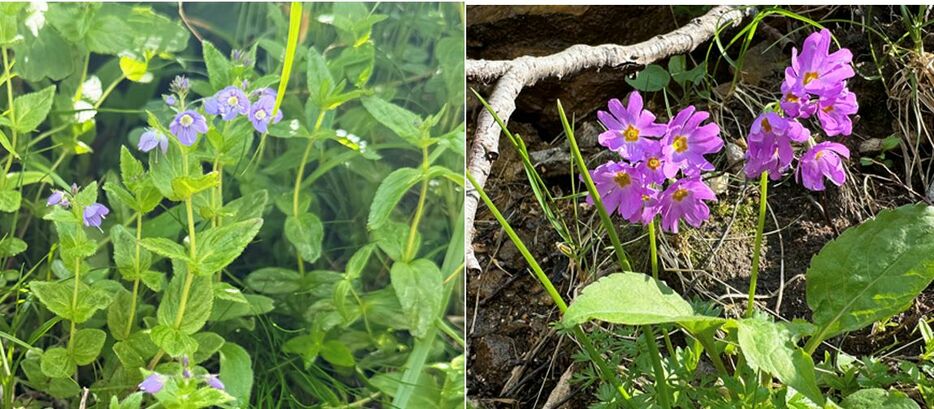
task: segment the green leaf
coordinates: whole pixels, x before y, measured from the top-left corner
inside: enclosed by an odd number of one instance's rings
[[[825,400],[817,384],[813,361],[810,356],[794,344],[791,334],[787,329],[770,321],[762,316],[740,320],[738,324],[738,342],[748,363],[752,369],[764,371],[773,375],[814,402],[823,405]]]
[[[189,36],[187,31],[179,21],[174,21],[153,11],[151,7],[138,5],[127,5],[107,3],[100,8],[88,25],[86,36],[87,45],[90,50],[98,53],[115,55],[131,52],[140,54],[144,51],[165,52],[175,52],[183,50],[187,45]]]
[[[95,361],[99,355],[104,343],[106,340],[106,333],[100,329],[88,328],[83,328],[75,332],[72,342],[72,358],[77,365],[86,365]]]
[[[668,72],[660,66],[655,64],[649,64],[632,79],[626,77],[625,81],[631,86],[639,91],[648,92],[652,92],[659,91],[667,87],[671,78]]]
[[[212,286],[213,279],[209,276],[192,276],[185,309],[181,322],[176,325],[179,306],[183,296],[186,277],[185,269],[177,262],[173,264],[175,272],[159,305],[157,315],[161,325],[180,330],[183,334],[193,334],[202,328],[211,314],[214,301]]]
[[[319,218],[315,215],[311,213],[306,213],[298,217],[291,216],[287,217],[284,227],[285,238],[295,247],[298,254],[307,262],[311,263],[317,260],[321,254],[322,243],[324,235],[323,226]]]
[[[268,192],[265,190],[260,190],[247,194],[225,204],[221,212],[223,225],[255,218],[262,217],[268,201]]]
[[[31,35],[25,35],[23,40],[12,47],[16,58],[16,71],[22,78],[35,83],[47,78],[57,82],[74,73],[79,69],[78,63],[84,59],[77,47],[70,45],[56,29],[47,23],[39,32],[38,38]]]
[[[192,336],[174,328],[163,325],[159,325],[151,329],[150,336],[154,344],[161,348],[172,357],[189,356],[193,355],[198,350],[198,343]]]
[[[388,128],[405,141],[415,146],[420,147],[422,142],[422,133],[420,129],[423,120],[416,114],[406,109],[375,96],[363,97],[362,102],[367,111],[379,122]]]
[[[120,160],[120,166],[121,178],[124,184],[132,191],[136,191],[136,187],[140,181],[144,176],[145,171],[142,163],[136,159],[125,145],[121,145]]]
[[[389,219],[391,213],[406,192],[414,186],[422,178],[422,172],[418,169],[405,167],[397,169],[391,173],[382,181],[377,189],[370,208],[367,225],[370,230],[376,230],[383,226]]]
[[[146,365],[145,361],[138,351],[133,348],[128,342],[120,341],[114,344],[112,348],[117,358],[125,369],[133,369],[140,368]]]
[[[361,275],[368,262],[373,251],[376,246],[372,244],[364,246],[355,252],[348,262],[345,271],[347,279],[352,281],[358,279]]]
[[[6,237],[0,241],[0,257],[10,257],[14,256],[23,252],[27,249],[27,243],[20,239],[15,237]]]
[[[840,406],[845,409],[875,409],[879,408],[894,409],[920,409],[918,404],[904,393],[897,391],[888,391],[878,388],[860,390],[849,395],[841,402]]]
[[[240,290],[228,283],[224,282],[214,282],[213,288],[215,299],[231,301],[244,304],[248,303],[244,295]]]
[[[442,302],[443,294],[443,279],[442,274],[436,264],[426,259],[417,259],[409,263],[401,262],[394,263],[390,271],[391,284],[402,307],[402,311],[408,318],[411,333],[417,337],[423,336],[439,317],[443,308]]]
[[[598,320],[617,324],[634,325],[641,325],[701,321],[723,321],[719,318],[696,315],[689,303],[664,283],[644,274],[631,272],[623,272],[609,275],[585,287],[580,295],[575,298],[565,313],[563,321],[566,326],[579,325],[591,320]]]
[[[137,246],[136,237],[131,233],[122,224],[116,224],[111,229],[110,234],[114,249],[113,254],[113,259],[116,266],[122,277],[128,281],[132,281],[142,277],[143,273],[151,268],[152,260],[152,253],[140,244],[139,253],[139,260],[136,259],[137,251]]]
[[[210,229],[199,236],[196,258],[197,274],[202,275],[209,275],[221,270],[236,259],[257,234],[263,223],[262,219],[257,218]]]
[[[819,329],[813,341],[809,340],[809,352],[820,341],[844,332],[856,330],[888,318],[909,308],[914,300],[934,279],[934,208],[920,203],[880,212],[877,217],[847,230],[836,239],[826,244],[812,260],[807,273],[807,302],[813,313],[812,321]]]
[[[16,97],[13,104],[14,112],[14,122],[16,130],[21,133],[29,133],[36,129],[46,118],[51,108],[56,88],[54,84],[40,91],[21,95]]]
[[[20,158],[20,155],[16,151],[11,142],[5,133],[0,129],[0,146],[1,146],[16,158]],[[9,176],[13,173],[8,173],[8,180]]]
[[[171,183],[174,196],[180,198],[188,198],[195,194],[211,188],[216,187],[219,181],[219,174],[215,171],[203,175],[194,177],[188,176],[182,176],[174,178]]]
[[[41,367],[41,372],[45,375],[51,378],[64,378],[69,377],[77,371],[77,365],[66,349],[59,347],[54,347],[47,350],[42,354],[40,363]]]
[[[313,47],[310,47],[307,54],[307,67],[306,71],[307,77],[307,83],[309,94],[309,100],[318,106],[323,107],[326,99],[331,93],[336,83],[333,78],[322,55]]]
[[[274,309],[275,304],[273,299],[262,295],[254,294],[243,294],[247,301],[247,304],[223,300],[217,300],[209,321],[223,321],[235,318],[260,315],[270,312]]]
[[[5,190],[0,192],[0,211],[5,212],[14,212],[20,209],[21,202],[22,196],[20,191],[12,190]]]
[[[301,275],[296,271],[288,269],[276,267],[267,267],[255,271],[249,274],[245,280],[246,286],[255,291],[266,294],[284,294],[293,293],[299,290],[301,285]]]
[[[108,328],[111,334],[116,340],[121,341],[126,340],[131,333],[135,323],[130,321],[130,312],[133,301],[132,293],[124,289],[116,292],[114,299],[107,311],[107,318]]]
[[[29,288],[49,310],[66,320],[73,321],[79,324],[84,322],[91,318],[97,310],[107,308],[112,300],[109,294],[100,289],[88,286],[82,282],[79,283],[78,292],[80,296],[76,299],[74,309],[72,305],[73,282],[32,281]]]
[[[327,340],[322,346],[320,353],[321,357],[335,366],[346,367],[354,367],[356,362],[351,350],[342,342],[338,340]]]
[[[372,231],[373,239],[381,250],[394,261],[398,261],[402,259],[404,248],[407,242],[410,229],[405,223],[389,220],[380,227]],[[416,235],[413,254],[417,254],[421,243],[421,236],[416,230]]]
[[[190,259],[189,258],[185,248],[171,240],[163,238],[145,238],[140,241],[142,247],[158,255],[175,260],[181,260],[185,261]]]
[[[215,47],[209,40],[202,43],[203,58],[207,69],[209,81],[214,91],[217,91],[231,84],[230,73],[231,68],[230,63]]]
[[[237,344],[231,343],[226,343],[220,350],[220,370],[219,377],[225,386],[225,390],[237,400],[242,407],[247,407],[249,402],[254,376],[252,368],[252,361],[249,353]]]
[[[216,333],[210,332],[201,332],[191,336],[195,339],[199,346],[197,352],[192,357],[192,363],[197,364],[206,361],[219,351],[226,342],[223,337]]]

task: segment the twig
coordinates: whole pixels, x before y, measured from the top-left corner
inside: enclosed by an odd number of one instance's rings
[[[684,26],[671,32],[634,45],[623,46],[614,44],[594,46],[577,44],[552,55],[540,57],[524,56],[508,61],[467,60],[465,68],[468,79],[484,82],[498,80],[488,102],[506,124],[515,109],[515,100],[524,87],[532,85],[543,79],[555,77],[560,78],[588,69],[598,69],[604,67],[635,71],[653,62],[670,56],[689,52],[708,40],[725,24],[737,25],[753,9],[736,6],[718,6]],[[493,164],[499,155],[498,147],[501,130],[488,111],[482,111],[477,119],[474,139],[468,153],[468,170],[481,187],[485,185]],[[474,220],[479,202],[479,196],[476,190],[468,185],[465,202],[465,224],[468,228],[467,234],[466,265],[469,270],[476,271],[482,269],[471,247],[475,233]]]

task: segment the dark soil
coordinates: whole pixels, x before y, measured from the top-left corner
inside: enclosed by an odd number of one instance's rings
[[[527,264],[482,204],[476,219],[477,234],[473,244],[483,271],[467,276],[468,395],[473,403],[485,408],[541,408],[578,348],[555,333],[548,325],[559,317],[556,308],[527,268]],[[853,153],[847,186],[820,193],[806,191],[790,177],[770,185],[769,208],[758,288],[759,304],[786,319],[809,318],[803,276],[812,257],[839,233],[884,209],[918,201],[925,190],[915,180],[910,187],[893,182],[882,166],[861,167],[859,145],[869,139],[887,137],[895,132],[893,115],[882,102],[888,97],[882,83],[857,76],[849,85],[859,97],[861,108],[852,136],[843,140]],[[574,44],[635,43],[672,30],[706,10],[702,8],[562,6],[486,7],[468,7],[468,59],[508,59],[523,55],[548,55]],[[719,303],[729,317],[738,315],[744,308],[758,204],[758,184],[745,180],[737,164],[730,166],[724,153],[714,162],[723,174],[710,184],[719,185],[718,202],[711,206],[713,216],[703,227],[664,237],[659,251],[665,270],[660,277],[685,296]],[[569,116],[574,118],[585,157],[595,166],[609,159],[594,139],[600,128],[594,114],[611,98],[623,98],[631,91],[622,72],[585,72],[567,78],[546,80],[522,91],[508,127],[522,136],[556,198],[571,194],[576,178],[569,178],[566,147],[554,102],[560,98]],[[505,138],[501,138],[500,154],[485,189],[567,299],[594,277],[579,277],[579,269],[556,247],[562,240],[542,214],[525,177],[518,156]],[[788,19],[768,18],[753,43],[760,52],[750,52],[741,84],[777,95],[783,67],[789,63],[791,45],[801,43],[805,30],[774,47],[767,47],[801,25]],[[869,329],[831,341],[853,355],[877,353],[910,338],[919,316],[934,309],[934,292],[928,290],[909,311],[893,319],[893,327]],[[723,63],[715,74],[721,86],[711,91],[720,96],[723,107],[708,107],[702,102],[692,101],[721,119],[722,135],[727,142],[740,143],[747,131],[736,124],[750,124],[753,118],[737,99],[723,98],[734,74]],[[851,26],[830,26],[843,46],[851,48],[857,62],[866,60],[869,52],[865,34]],[[569,226],[578,226],[585,236],[600,223],[590,209],[580,206],[575,221],[573,200],[562,201],[560,211]],[[825,7],[795,10],[815,18],[832,18],[840,13],[850,16],[851,10]],[[644,239],[627,246],[637,270],[646,265]],[[662,94],[646,95],[648,108],[659,114],[666,111]],[[481,107],[472,97],[468,102],[468,136]],[[593,274],[610,273],[614,263],[596,261]],[[590,394],[577,394],[571,407],[586,407]],[[623,242],[636,239],[643,232],[624,228]],[[888,154],[896,173],[903,167],[900,156]],[[707,49],[704,45],[691,56],[696,61],[703,61]],[[890,8],[876,7],[873,15],[892,16]],[[489,85],[470,83],[483,95],[489,95]],[[899,352],[900,356],[916,354],[919,350],[908,348]],[[864,154],[876,158],[876,151]]]

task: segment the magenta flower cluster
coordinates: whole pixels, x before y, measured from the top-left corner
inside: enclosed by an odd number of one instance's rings
[[[791,66],[786,68],[784,81],[781,87],[782,97],[779,104],[784,115],[774,112],[764,112],[753,123],[747,139],[746,161],[744,170],[748,178],[757,178],[766,170],[772,180],[778,180],[791,168],[795,155],[792,143],[807,143],[811,136],[810,131],[801,124],[800,120],[816,117],[820,127],[827,136],[849,136],[852,132],[852,121],[850,116],[856,114],[858,107],[855,94],[848,90],[846,81],[855,75],[852,65],[852,53],[844,48],[830,54],[831,33],[824,29],[808,36],[804,42],[800,56],[796,47],[792,51]],[[816,191],[824,190],[824,178],[839,186],[846,182],[842,158],[849,158],[850,152],[844,145],[834,142],[822,142],[808,149],[797,162],[796,179],[808,189]]]
[[[713,170],[713,166],[704,156],[722,150],[723,142],[719,135],[720,129],[715,123],[705,123],[710,115],[691,106],[680,111],[666,123],[657,123],[655,115],[646,109],[640,94],[636,90],[629,95],[627,107],[617,99],[608,101],[609,112],[599,111],[598,118],[608,130],[599,135],[600,144],[618,153],[622,160],[609,162],[590,172],[607,212],[616,213],[632,223],[649,224],[660,214],[663,229],[676,234],[681,220],[697,228],[711,214],[705,201],[716,201],[715,193],[701,180],[702,173]],[[593,204],[592,198],[588,197],[587,202]]]

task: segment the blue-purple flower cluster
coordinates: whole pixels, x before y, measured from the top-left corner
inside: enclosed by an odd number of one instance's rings
[[[93,227],[102,231],[101,226],[103,221],[110,212],[106,206],[96,202],[88,205],[81,209],[83,224],[87,227]],[[77,184],[72,184],[70,192],[58,190],[53,190],[52,194],[47,199],[47,206],[58,206],[65,209],[69,208],[74,201],[74,197],[79,191]]]

